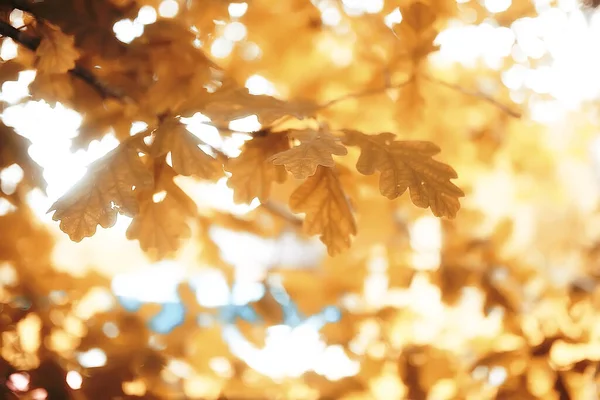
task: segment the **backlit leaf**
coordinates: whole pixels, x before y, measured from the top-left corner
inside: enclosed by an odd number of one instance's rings
[[[275,165],[282,165],[298,179],[303,179],[315,174],[318,166],[331,167],[335,165],[332,155],[347,155],[347,150],[344,146],[340,144],[340,139],[325,131],[318,131],[308,129],[304,130],[292,130],[288,131],[288,136],[296,140],[300,141],[300,144],[288,150],[275,154],[269,159]]]
[[[40,25],[39,30],[42,36],[41,41],[36,51],[38,59],[36,64],[37,68],[40,73],[56,74],[65,73],[75,67],[75,61],[81,56],[75,47],[73,37],[65,34],[57,27],[48,23]]]
[[[225,169],[232,174],[228,181],[228,186],[234,190],[234,201],[238,203],[250,203],[254,198],[258,198],[262,202],[268,201],[272,183],[277,182],[282,183],[286,178],[287,174],[284,167],[279,165],[275,165],[267,160],[273,155],[289,149],[289,141],[286,135],[282,134],[268,134],[264,136],[258,136],[245,143],[239,156],[227,162]]]
[[[381,133],[377,135],[366,135],[360,132],[347,130],[344,142],[348,146],[358,146],[361,150],[361,154],[356,165],[357,170],[364,175],[370,175],[377,171],[381,172],[379,185],[381,193],[389,199],[395,199],[409,189],[412,202],[417,206],[423,208],[430,207],[435,216],[455,217],[460,205],[458,198],[464,196],[464,192],[449,180],[458,177],[453,168],[431,158],[435,154],[439,153],[440,149],[431,142],[417,141],[395,141],[395,135],[388,133]]]
[[[356,225],[350,205],[334,169],[318,166],[315,174],[310,177],[292,193],[289,203],[293,212],[306,214],[304,224],[304,230],[311,235],[320,235],[320,239],[326,245],[330,255],[334,255],[348,248],[351,242],[351,236],[356,234]]]
[[[219,163],[213,158],[207,154],[198,147],[202,142],[195,136],[187,130],[186,126],[176,121],[169,121],[162,124],[155,132],[156,138],[152,147],[153,153],[156,157],[171,153],[173,169],[179,174],[186,176],[195,176],[204,179],[212,179],[218,176],[222,175],[222,169]]]
[[[60,228],[70,236],[71,240],[78,242],[84,238],[91,236],[95,233],[97,225],[107,228],[112,226],[116,221],[117,213],[132,217],[139,212],[139,204],[133,189],[142,190],[151,188],[153,181],[152,175],[141,161],[135,148],[124,144],[91,165],[86,176],[50,207],[49,212],[54,211],[53,220],[60,221]]]

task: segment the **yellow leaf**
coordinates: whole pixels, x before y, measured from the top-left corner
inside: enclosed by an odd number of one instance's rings
[[[251,95],[246,87],[241,87],[231,82],[227,82],[218,90],[209,96],[206,109],[202,112],[214,120],[222,120],[229,121],[254,115],[256,115],[260,123],[264,126],[270,125],[277,120],[285,116],[291,116],[300,120],[313,116],[317,108],[314,103],[305,101],[294,101],[286,102],[267,95]]]
[[[310,177],[292,193],[289,204],[293,212],[306,214],[304,222],[305,232],[311,235],[319,234],[321,240],[327,247],[329,254],[333,256],[350,246],[351,235],[356,235],[356,224],[348,201],[334,169],[319,166],[315,174]]]
[[[262,202],[267,201],[269,197],[272,183],[277,182],[281,183],[285,181],[287,174],[284,167],[268,162],[269,157],[282,151],[289,149],[289,141],[286,135],[278,134],[268,134],[264,136],[258,136],[245,143],[239,156],[228,161],[225,169],[232,174],[228,181],[228,186],[234,190],[234,201],[237,203],[251,203],[254,198],[258,198]]]
[[[222,174],[222,170],[216,160],[204,152],[198,147],[203,142],[187,130],[186,126],[176,121],[170,121],[162,124],[156,131],[156,138],[152,148],[155,157],[161,156],[171,152],[171,155],[173,168],[178,174],[186,176],[195,176],[204,179],[212,179]]]
[[[326,131],[318,131],[307,129],[305,130],[292,130],[288,131],[288,136],[300,141],[299,145],[290,149],[276,154],[269,159],[275,165],[282,165],[298,179],[304,179],[315,174],[316,170],[319,165],[330,168],[336,165],[331,155],[347,155],[347,149],[339,143],[339,139]]]
[[[38,58],[36,66],[40,73],[56,74],[65,73],[75,67],[75,62],[80,56],[74,44],[74,37],[63,33],[59,28],[48,23],[43,23],[39,28],[41,36],[41,41],[36,50],[36,54]]]
[[[381,173],[380,180],[380,192],[389,199],[395,199],[409,189],[412,202],[417,206],[423,208],[430,207],[435,216],[454,218],[460,207],[458,198],[464,196],[464,192],[449,180],[457,177],[455,170],[450,166],[432,159],[433,155],[439,153],[440,149],[431,142],[419,141],[395,141],[395,135],[388,133],[381,133],[377,135],[366,135],[360,132],[348,130],[344,141],[346,145],[361,147],[361,154],[356,165],[357,170],[364,175],[372,175],[376,170]]]
[[[153,201],[153,193],[150,191],[141,205],[139,214],[134,218],[126,233],[128,240],[138,239],[140,246],[144,251],[151,253],[152,258],[160,259],[172,254],[180,247],[181,240],[190,237],[191,231],[186,221],[187,215],[183,212],[175,198],[167,192],[166,197],[160,201]]]
[[[87,173],[82,180],[52,205],[48,212],[54,211],[53,220],[60,221],[60,228],[70,236],[71,240],[78,242],[85,237],[90,237],[95,233],[97,224],[107,229],[116,223],[117,212],[132,217],[138,213],[139,205],[133,187],[139,190],[150,189],[153,183],[153,177],[139,157],[137,149],[125,144],[114,150],[106,156],[91,165]]]

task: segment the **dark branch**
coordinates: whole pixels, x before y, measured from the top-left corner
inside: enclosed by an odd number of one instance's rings
[[[107,86],[102,82],[88,70],[77,64],[75,67],[69,71],[72,75],[82,80],[92,86],[99,94],[103,98],[113,98],[125,101],[127,98],[123,93]],[[11,38],[13,40],[31,51],[36,51],[36,50],[40,43],[40,38],[28,34],[16,28],[4,21],[0,21],[0,35]]]

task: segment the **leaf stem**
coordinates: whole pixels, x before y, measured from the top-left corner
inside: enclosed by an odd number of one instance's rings
[[[422,77],[429,82],[437,84],[456,91],[468,96],[475,97],[487,102],[492,105],[496,107],[510,116],[516,118],[521,118],[521,113],[512,109],[506,105],[502,103],[490,96],[485,94],[480,91],[467,89],[459,85],[452,83],[440,80],[436,78],[427,75]]]

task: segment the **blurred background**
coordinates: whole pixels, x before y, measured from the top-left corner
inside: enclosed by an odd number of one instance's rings
[[[111,28],[118,42],[133,45],[158,23],[174,20],[192,26],[197,46],[253,94],[327,102],[354,92],[387,86],[387,90],[336,102],[324,115],[331,126],[357,129],[366,133],[393,132],[401,139],[431,140],[442,149],[440,158],[455,168],[466,196],[455,220],[441,219],[411,205],[405,197],[391,202],[378,193],[376,178],[357,175],[348,178],[359,231],[350,250],[332,258],[318,239],[301,233],[302,216],[290,213],[286,200],[297,183],[291,178],[273,188],[272,203],[236,204],[226,177],[212,183],[179,176],[175,183],[194,200],[201,216],[190,223],[192,234],[172,257],[158,261],[125,235],[132,219],[119,215],[116,225],[76,244],[52,220],[51,205],[86,174],[88,165],[118,146],[120,140],[109,122],[102,134],[79,142],[87,118],[75,106],[31,97],[30,88],[37,71],[28,69],[1,84],[2,122],[32,142],[27,154],[42,168],[47,190],[20,188],[27,175],[18,161],[0,170],[0,188],[4,194],[23,193],[20,205],[0,196],[1,397],[8,399],[428,399],[598,399],[600,348],[598,268],[600,153],[598,101],[600,94],[600,13],[576,1],[437,0],[427,3],[437,16],[434,44],[440,46],[417,65],[432,79],[421,82],[416,95],[388,84],[409,75],[398,54],[418,50],[418,40],[408,38],[400,27],[412,1],[359,0],[208,2],[140,1],[134,15],[116,21]],[[250,132],[262,128],[256,115],[229,121],[227,136],[199,111],[184,118],[189,131],[229,157],[237,157]],[[21,56],[23,49],[9,37],[1,40],[2,69]],[[7,17],[12,27],[24,26],[27,13],[15,8]],[[128,125],[131,135],[144,130],[148,124],[141,121]],[[341,164],[353,169],[358,154],[351,153]]]

